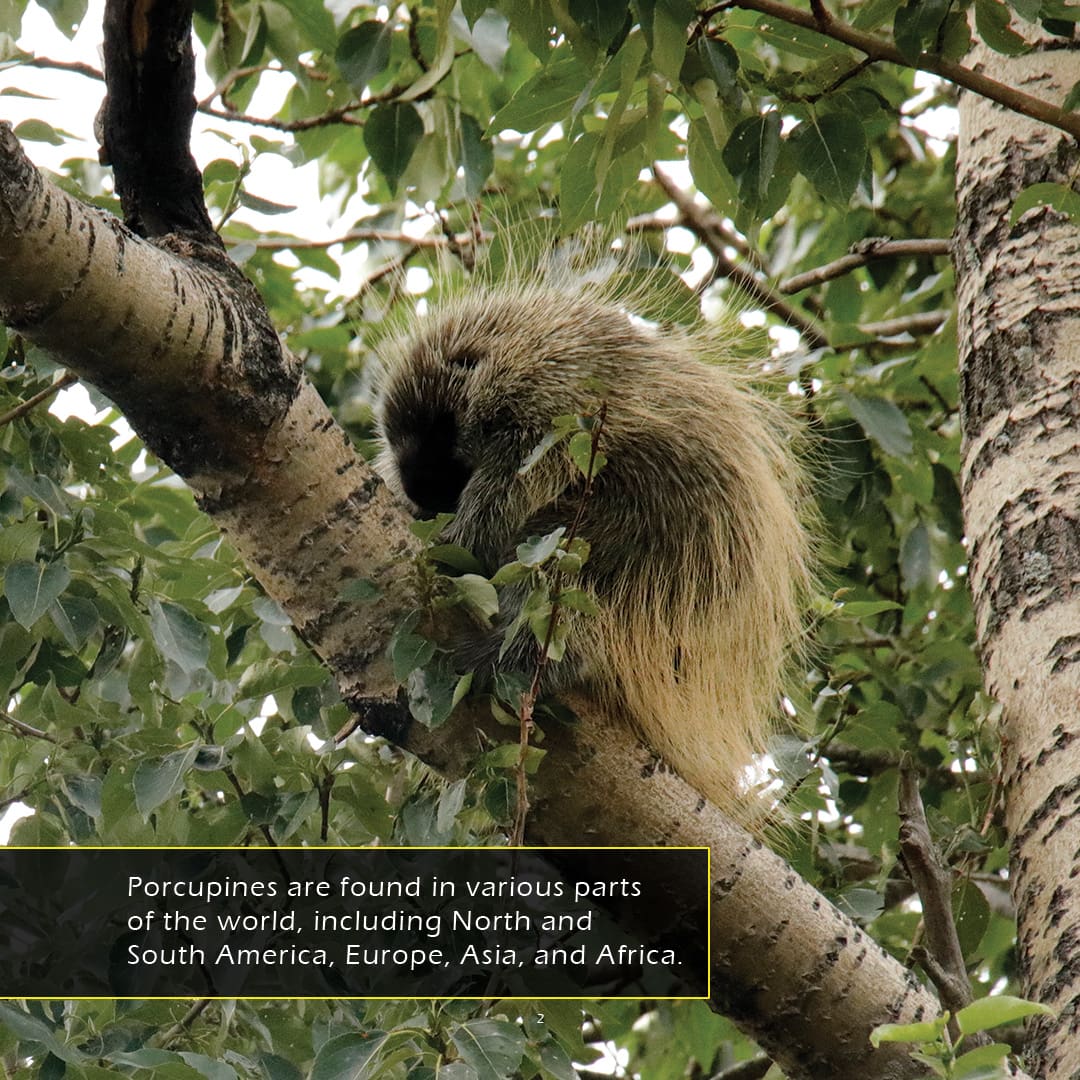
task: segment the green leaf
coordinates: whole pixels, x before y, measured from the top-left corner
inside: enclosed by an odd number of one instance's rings
[[[18,38],[21,32],[23,15],[29,0],[17,0],[13,2],[0,3],[0,33],[9,35],[13,42]]]
[[[543,646],[549,637],[553,609],[549,591],[545,586],[534,588],[524,601],[519,618],[526,622],[537,644]],[[553,655],[554,634],[550,634],[552,640],[548,642],[549,648],[549,655]]]
[[[57,29],[69,39],[73,38],[78,28],[86,16],[88,5],[87,0],[39,0],[39,6],[43,7],[51,16]]]
[[[7,564],[19,561],[34,562],[37,555],[44,527],[35,520],[8,525],[0,531],[0,563]]]
[[[602,47],[606,48],[625,27],[629,14],[627,4],[622,0],[569,0],[569,13],[576,22],[589,32],[590,36]]]
[[[179,1057],[190,1067],[208,1080],[237,1080],[237,1073],[230,1065],[198,1053],[187,1051],[179,1051]]]
[[[75,774],[64,777],[61,782],[64,792],[72,803],[90,817],[100,821],[102,810],[102,780],[98,777]]]
[[[526,542],[517,546],[516,553],[518,561],[528,567],[538,567],[550,558],[558,547],[566,528],[561,526],[543,536],[530,536]]]
[[[61,1041],[56,1032],[40,1019],[11,1005],[0,1002],[0,1024],[22,1041],[39,1043],[50,1053],[61,1060],[77,1066],[88,1060],[87,1056],[73,1046],[68,1046]]]
[[[994,1043],[974,1049],[961,1055],[952,1065],[951,1080],[1000,1080],[1008,1075],[1003,1071],[1005,1059],[1013,1050],[1008,1044]]]
[[[434,656],[436,647],[432,642],[403,628],[392,639],[390,650],[395,679],[402,683],[412,671],[429,663]]]
[[[934,1020],[908,1024],[886,1024],[875,1027],[870,1034],[870,1042],[875,1048],[885,1042],[907,1042],[924,1043],[933,1042],[941,1036],[947,1023],[947,1015]]]
[[[432,545],[427,554],[432,560],[462,573],[483,574],[484,568],[480,561],[468,550],[458,545],[452,544]]]
[[[672,86],[677,86],[687,50],[689,25],[695,14],[694,5],[685,0],[657,0],[653,15],[651,50],[654,65],[657,71],[666,76]]]
[[[323,0],[290,0],[288,7],[289,16],[312,44],[324,53],[333,51],[337,42],[336,30],[332,14]]]
[[[1067,185],[1046,182],[1032,185],[1024,189],[1015,199],[1010,216],[1010,226],[1014,225],[1025,212],[1037,206],[1049,206],[1061,213],[1066,214],[1075,223],[1080,221],[1080,195]]]
[[[707,121],[703,118],[691,121],[687,146],[688,160],[694,182],[700,191],[710,200],[717,212],[734,216],[737,193],[737,184],[724,162],[723,155],[714,138]]]
[[[844,603],[839,612],[840,617],[849,618],[863,618],[875,615],[885,611],[894,610],[903,610],[902,605],[892,601],[854,601]]]
[[[13,616],[25,629],[30,629],[67,587],[71,579],[70,572],[62,562],[51,563],[19,561],[7,566],[4,577],[4,590]]]
[[[412,103],[379,105],[371,111],[364,128],[365,143],[373,161],[386,178],[392,192],[396,191],[397,184],[406,169],[424,134],[424,124],[417,109]]]
[[[342,75],[359,97],[375,77],[385,71],[390,61],[393,28],[391,24],[369,19],[346,31],[338,43],[334,59]]]
[[[72,650],[78,653],[101,624],[97,609],[92,601],[83,597],[71,596],[59,596],[49,609],[50,618]]]
[[[564,233],[569,234],[580,228],[595,215],[598,192],[596,177],[596,156],[600,149],[601,141],[599,134],[588,132],[577,139],[566,152],[564,164],[559,176],[559,199],[560,221]],[[528,471],[561,437],[557,432],[548,433],[530,453],[518,472]]]
[[[798,167],[825,199],[837,204],[846,204],[855,190],[866,163],[868,147],[864,127],[858,116],[847,110],[837,110],[811,119],[797,126],[789,136]]]
[[[858,396],[840,391],[839,396],[846,405],[853,418],[857,421],[867,435],[876,441],[886,453],[899,457],[904,457],[911,453],[913,448],[913,438],[907,417],[895,404],[883,398]]]
[[[443,531],[447,524],[453,520],[454,515],[450,513],[440,513],[433,518],[409,522],[409,530],[424,543],[429,543]]]
[[[788,188],[785,169],[780,167],[781,151],[781,125],[779,113],[774,110],[766,114],[745,120],[736,125],[722,151],[722,161],[737,185],[738,199],[745,208],[755,215],[768,216],[779,207]]]
[[[607,460],[605,455],[598,450],[593,456],[593,434],[588,431],[580,431],[571,438],[568,449],[571,458],[583,476],[590,478],[595,477],[606,464]]]
[[[238,700],[258,699],[283,690],[325,685],[329,676],[326,669],[314,663],[302,663],[277,657],[269,657],[252,664],[246,668],[240,678],[237,689]]]
[[[939,31],[949,11],[951,0],[909,0],[908,4],[896,11],[893,29],[895,43],[905,60],[912,65],[916,64],[922,51],[935,51]]]
[[[515,92],[510,101],[497,112],[488,127],[487,135],[492,136],[505,129],[512,129],[525,133],[535,130],[540,126],[567,118],[578,103],[590,79],[591,71],[573,54],[553,59]]]
[[[64,144],[66,132],[62,134],[49,124],[39,119],[28,119],[18,124],[15,128],[15,133],[22,141],[35,141],[48,143],[55,146],[60,146]]]
[[[204,188],[208,188],[212,184],[220,184],[231,187],[241,180],[242,175],[240,167],[236,162],[226,158],[218,158],[208,163],[202,174]]]
[[[557,602],[564,607],[579,611],[591,615],[597,615],[599,611],[596,601],[591,594],[580,589],[566,589],[558,593]]]
[[[137,809],[145,821],[151,812],[182,790],[186,774],[194,764],[199,748],[197,744],[184,750],[176,751],[159,760],[143,760],[137,768],[132,781]]]
[[[507,1080],[518,1070],[525,1053],[525,1035],[517,1025],[508,1021],[489,1019],[479,1019],[466,1022],[452,1031],[451,1038],[461,1057],[475,1072],[479,1080]]]
[[[970,880],[959,880],[953,888],[951,902],[954,922],[956,927],[962,952],[966,958],[974,955],[988,927],[991,915],[989,905],[982,891]]]
[[[905,586],[909,589],[931,586],[935,580],[931,561],[930,540],[929,533],[925,525],[920,522],[907,532],[902,541],[900,552],[900,567]]]
[[[482,17],[489,7],[488,0],[462,0],[461,5],[463,13],[470,28]]]
[[[246,191],[242,191],[239,196],[239,200],[242,205],[258,213],[269,215],[276,215],[289,213],[297,209],[296,205],[279,203],[269,200]]]
[[[1005,1024],[1017,1022],[1029,1016],[1038,1015],[1055,1016],[1054,1010],[1040,1003],[1006,995],[997,995],[983,998],[959,1010],[956,1015],[956,1020],[962,1034],[970,1034]]]
[[[967,13],[963,10],[951,10],[946,17],[940,35],[941,44],[940,54],[947,59],[959,61],[970,51],[974,44]]]
[[[976,28],[983,41],[995,51],[1004,55],[1013,56],[1021,55],[1029,51],[1031,47],[1027,41],[1010,27],[1010,12],[1008,7],[999,0],[975,0],[975,10]]]
[[[501,587],[519,582],[528,578],[532,572],[530,567],[518,561],[513,561],[500,567],[490,579],[495,586]]]
[[[369,603],[381,597],[381,590],[370,579],[356,578],[346,582],[339,591],[338,598],[343,601],[350,602]]]
[[[366,1080],[375,1076],[375,1058],[385,1046],[391,1035],[378,1031],[361,1033],[348,1033],[335,1036],[324,1043],[316,1055],[310,1074],[310,1080]]]
[[[539,1050],[541,1065],[545,1075],[553,1080],[579,1080],[579,1075],[573,1066],[572,1060],[564,1048],[552,1038],[541,1044]]]
[[[160,601],[155,598],[149,604],[150,624],[154,640],[163,655],[174,662],[186,673],[190,674],[206,667],[210,654],[210,636],[207,627],[184,608],[170,601]]]
[[[690,85],[703,78],[712,80],[720,97],[724,97],[736,88],[739,65],[738,52],[727,42],[701,35],[694,43],[688,52],[680,75],[681,81]]]
[[[479,615],[486,621],[493,619],[499,612],[498,594],[494,585],[485,577],[469,573],[453,579],[453,587],[460,602]]]
[[[460,122],[460,149],[459,162],[463,168],[467,195],[473,199],[479,198],[483,191],[486,182],[494,167],[494,152],[491,142],[484,138],[482,129],[474,117],[468,114],[462,114]]]
[[[145,1047],[138,1050],[128,1052],[116,1051],[107,1056],[107,1060],[117,1065],[149,1070],[154,1075],[177,1079],[181,1076],[190,1076],[190,1072],[184,1063],[180,1053]]]

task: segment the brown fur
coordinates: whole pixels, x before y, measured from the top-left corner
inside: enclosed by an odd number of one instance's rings
[[[711,800],[747,820],[744,770],[765,747],[812,579],[794,424],[784,409],[757,393],[729,360],[723,334],[663,332],[633,319],[598,287],[570,294],[544,286],[524,285],[461,295],[420,321],[388,360],[381,387],[379,468],[392,486],[426,511],[457,509],[446,537],[470,549],[493,572],[525,538],[573,520],[583,480],[561,446],[549,452],[529,472],[518,474],[523,461],[549,431],[553,416],[587,411],[601,395],[608,405],[600,442],[609,462],[596,478],[580,530],[592,548],[579,582],[596,596],[601,614],[575,618],[565,661],[550,666],[549,690],[582,685],[608,706],[625,710],[651,748]],[[531,635],[522,632],[504,663],[531,671],[536,647]],[[493,665],[503,636],[498,629],[473,646],[471,661]]]

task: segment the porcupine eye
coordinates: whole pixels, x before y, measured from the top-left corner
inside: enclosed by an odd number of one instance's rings
[[[421,516],[432,516],[441,512],[455,512],[462,492],[472,472],[472,468],[461,454],[458,444],[457,422],[451,411],[440,411],[410,418],[410,430],[395,442],[394,450],[401,482],[406,495],[420,508]]]

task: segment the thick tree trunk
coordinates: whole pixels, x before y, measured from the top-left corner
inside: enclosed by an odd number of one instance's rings
[[[1007,828],[1013,844],[1012,887],[1019,916],[1019,959],[1026,995],[1053,1007],[1060,1015],[1035,1023],[1028,1052],[1030,1072],[1048,1079],[1080,1075],[1080,812],[1080,435],[1080,233],[1076,222],[1049,208],[1029,210],[1013,228],[1008,224],[1013,201],[1024,188],[1039,182],[1073,183],[1079,158],[1075,142],[1061,134],[966,93],[961,106],[956,247],[965,459],[963,486],[971,574],[987,687],[1003,705],[1002,739]],[[1055,37],[1024,58],[981,55],[1000,79],[1049,101],[1061,101],[1080,76],[1080,53],[1072,43]]]
[[[0,318],[109,393],[152,447],[178,468],[268,592],[282,604],[353,701],[394,694],[384,646],[397,617],[409,607],[412,542],[405,521],[268,329],[245,281],[213,255],[166,236],[159,248],[47,184],[26,160],[9,128],[0,126]],[[713,853],[712,963],[714,1000],[767,1048],[792,1077],[898,1078],[922,1074],[901,1044],[871,1048],[867,1036],[874,1025],[936,1016],[937,1002],[909,973],[770,852],[730,823],[640,746],[625,723],[597,714],[588,702],[575,702],[581,723],[547,732],[545,760],[536,782],[530,838],[546,844],[644,845],[709,844]],[[463,772],[477,745],[476,729],[491,722],[474,711],[461,713],[433,734],[414,723],[385,732],[401,745],[448,774]],[[340,586],[355,576],[378,582],[382,591],[379,605],[341,603]]]

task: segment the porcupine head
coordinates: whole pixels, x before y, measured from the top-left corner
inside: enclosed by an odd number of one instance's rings
[[[633,316],[627,297],[612,296],[609,285],[544,279],[479,287],[441,302],[385,350],[379,397],[380,473],[419,516],[454,513],[443,538],[470,550],[491,573],[514,557],[517,544],[579,518],[578,532],[591,547],[576,584],[593,595],[598,614],[560,613],[571,621],[564,659],[545,665],[545,691],[574,688],[627,717],[650,748],[710,800],[743,822],[753,823],[763,809],[746,790],[746,772],[770,736],[812,581],[796,429],[788,411],[751,387],[742,364],[731,361],[731,331],[663,329]],[[498,666],[531,672],[538,645],[526,626],[499,658],[506,634],[527,589],[503,589],[499,624],[460,644],[459,667],[488,674]],[[584,476],[562,443],[522,469],[559,416],[596,413],[599,396],[604,404],[599,446],[607,460],[583,500]]]

